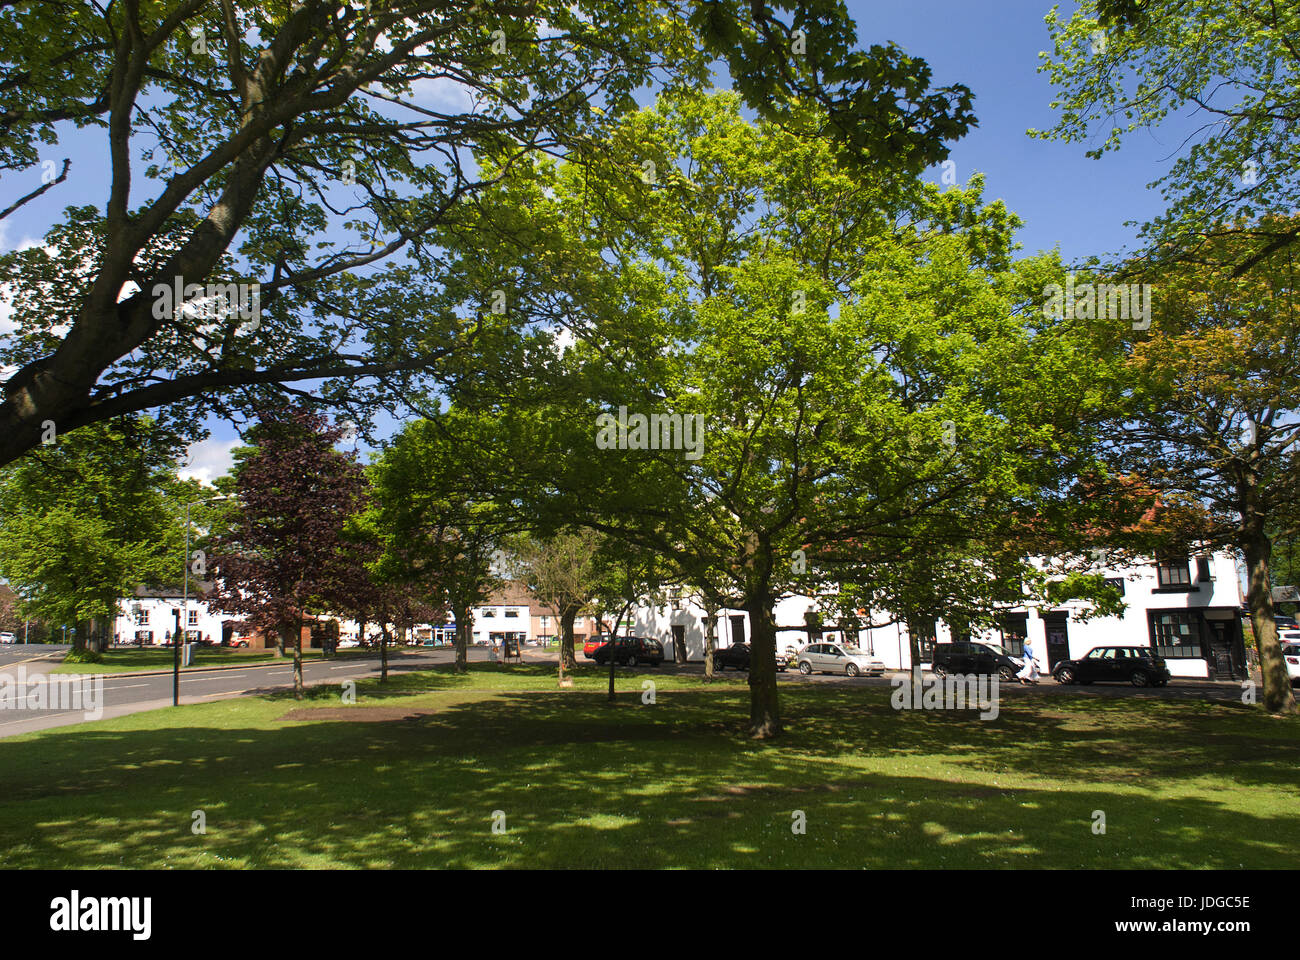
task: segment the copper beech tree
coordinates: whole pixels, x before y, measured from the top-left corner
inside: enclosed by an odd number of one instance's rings
[[[303,697],[301,634],[310,610],[343,604],[350,588],[357,559],[347,549],[343,534],[347,522],[361,507],[364,490],[364,473],[354,453],[338,451],[334,446],[347,432],[313,411],[290,408],[267,412],[248,434],[253,446],[243,451],[234,471],[234,491],[239,503],[228,515],[228,526],[214,534],[212,546],[216,567],[215,588],[210,600],[214,609],[241,615],[257,628],[278,638],[281,646],[293,649],[295,697]]]

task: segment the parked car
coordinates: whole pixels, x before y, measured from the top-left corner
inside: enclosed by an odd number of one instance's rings
[[[338,642],[337,647],[341,649],[346,648],[356,648],[361,646],[359,640],[353,639],[345,639]]]
[[[249,645],[249,638],[240,636],[242,637],[232,637],[226,645],[232,648],[247,648]]]
[[[719,672],[723,672],[727,666],[739,670],[749,671],[750,667],[752,651],[748,642],[740,642],[728,647],[715,650],[714,657],[714,667]],[[775,657],[777,670],[782,673],[797,663],[797,659],[792,661],[789,654],[777,653]]]
[[[1060,661],[1053,669],[1053,677],[1062,684],[1089,684],[1095,682],[1128,682],[1135,686],[1164,686],[1170,681],[1171,675],[1165,660],[1155,655],[1149,647],[1098,647],[1092,649],[1083,658]]]
[[[1012,656],[996,643],[957,641],[935,644],[931,670],[937,675],[997,675],[1004,680],[1012,680],[1023,667],[1023,660]]]
[[[739,642],[725,648],[717,648],[714,653],[714,667],[719,672],[723,672],[729,666],[734,669],[748,671],[750,664],[750,658],[751,654],[749,644],[745,642]]]
[[[15,644],[17,640],[16,634],[9,632],[0,632],[0,644]]]
[[[1300,686],[1300,642],[1285,643],[1282,648],[1282,652],[1292,686]]]
[[[653,666],[658,666],[664,661],[664,646],[656,639],[643,637],[620,637],[611,642],[607,640],[590,657],[599,665],[609,664],[611,655],[615,663],[632,667],[642,663],[647,663]]]
[[[1300,626],[1294,617],[1285,615],[1275,615],[1275,623],[1278,630],[1292,630],[1296,629]]]
[[[609,634],[594,634],[584,642],[583,650],[584,656],[590,659],[594,659],[595,653],[605,644],[609,641]]]
[[[809,675],[815,672],[844,674],[853,678],[862,674],[882,676],[886,668],[884,662],[865,653],[858,648],[836,643],[820,642],[807,645],[797,655],[798,668],[802,674]]]

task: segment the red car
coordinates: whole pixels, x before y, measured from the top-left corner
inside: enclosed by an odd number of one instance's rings
[[[591,660],[598,649],[608,642],[609,638],[607,634],[594,634],[584,642],[583,651],[584,656]]]

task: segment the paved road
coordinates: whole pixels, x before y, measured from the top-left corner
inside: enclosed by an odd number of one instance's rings
[[[51,664],[22,663],[28,684],[24,688],[29,695],[34,685],[43,685],[46,703],[62,698],[58,708],[30,709],[27,703],[17,707],[17,692],[9,688],[0,693],[0,737],[95,719],[87,715],[84,705],[72,699],[72,681],[80,675],[42,674]],[[293,678],[292,662],[282,662],[210,670],[194,669],[183,671],[180,680],[180,703],[193,703],[292,687]],[[94,694],[94,703],[102,709],[102,717],[112,717],[170,705],[172,701],[172,675],[168,673],[143,676],[102,675],[102,696]],[[377,657],[303,661],[304,683],[314,685],[378,675],[381,663]],[[390,656],[389,672],[408,672],[455,659],[449,649],[395,653]],[[20,657],[0,662],[0,671],[13,680],[17,678]],[[471,661],[487,660],[486,650],[471,650]]]
[[[0,671],[24,661],[36,661],[47,656],[62,658],[72,645],[32,644],[19,644],[0,644]]]

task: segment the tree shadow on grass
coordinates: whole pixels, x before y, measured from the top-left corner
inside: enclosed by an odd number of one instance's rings
[[[1128,742],[1154,749],[1197,715],[1165,717],[1151,731],[1124,726],[1122,710],[1100,722],[1067,710],[1052,715],[1007,709],[989,723],[948,714],[898,711],[849,691],[788,696],[789,736],[781,742],[744,740],[745,687],[664,692],[653,707],[627,692],[612,709],[597,691],[486,691],[449,688],[425,679],[434,713],[381,723],[292,721],[248,726],[129,730],[75,727],[38,740],[0,742],[0,765],[10,773],[0,805],[0,863],[7,867],[210,866],[476,867],[1002,867],[1292,867],[1299,813],[1246,809],[1243,802],[1176,795],[1177,780],[1232,761],[1224,744],[1204,745],[1196,772],[1129,755]],[[1049,787],[1003,786],[996,774],[1005,767],[1055,779]],[[1137,763],[1140,774],[1099,783],[1079,750],[1096,766]],[[972,783],[905,765],[930,760],[970,770]],[[1261,788],[1295,782],[1269,767],[1256,773]],[[196,809],[207,815],[207,834],[190,832]],[[1106,814],[1107,833],[1092,833],[1094,810]],[[806,833],[792,833],[796,810],[806,816]],[[878,767],[890,757],[899,761],[896,771]]]

